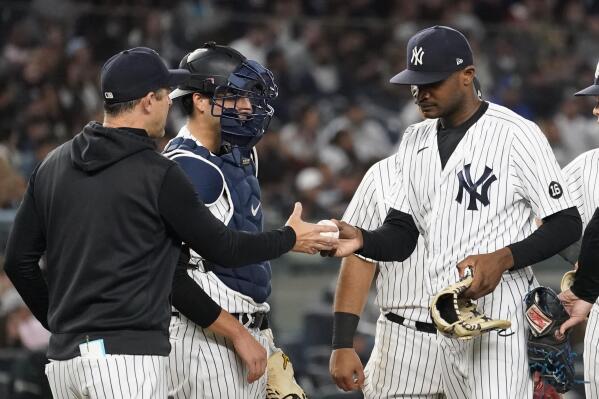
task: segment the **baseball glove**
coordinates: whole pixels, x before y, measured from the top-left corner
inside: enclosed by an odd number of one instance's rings
[[[431,316],[434,324],[441,333],[452,338],[466,339],[470,339],[492,330],[504,330],[511,327],[511,322],[506,320],[497,320],[491,319],[478,311],[476,303],[472,300],[464,297],[462,295],[472,283],[473,279],[471,273],[467,273],[464,278],[455,284],[451,285],[437,294],[433,299],[431,303]]]
[[[289,357],[281,351],[278,351],[269,357],[267,364],[267,399],[308,399],[302,388],[298,385],[294,377],[294,371]]]
[[[575,383],[575,378],[574,362],[575,354],[572,350],[569,340],[570,331],[566,332],[565,338],[560,339],[555,335],[562,323],[567,320],[569,316],[557,295],[552,289],[545,287],[537,287],[527,294],[525,299],[526,309],[526,318],[529,328],[528,344],[529,368],[532,373],[539,372],[542,379],[554,387],[558,393],[564,393],[571,389]]]

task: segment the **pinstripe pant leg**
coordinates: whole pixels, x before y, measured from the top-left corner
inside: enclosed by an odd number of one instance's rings
[[[524,318],[525,311],[524,298],[531,286],[525,278],[515,278],[501,283],[492,294],[484,297],[478,303],[480,309],[486,314],[495,319],[511,320],[511,328],[504,335],[494,331],[485,334],[472,340],[470,368],[469,373],[472,398],[502,399],[506,397],[517,399],[530,399],[533,394],[533,383],[528,367],[527,342],[527,325]]]
[[[440,360],[438,355],[436,339],[435,335],[419,332],[413,329],[392,322],[381,316],[378,320],[374,347],[369,361],[365,368],[365,381],[364,394],[365,398],[408,398],[412,397],[427,398],[434,398],[444,391],[442,389]]]
[[[248,370],[237,355],[231,341],[200,327],[182,317],[182,322],[175,326],[171,325],[171,352],[168,362],[168,374],[169,394],[178,399],[212,398],[217,399],[223,398],[262,399],[266,396],[266,374],[257,381],[251,384],[246,383]],[[260,334],[258,330],[251,330],[252,335],[268,350],[269,346],[267,339]]]
[[[592,308],[587,325],[585,334],[583,359],[584,363],[584,378],[587,382],[585,385],[585,393],[587,398],[599,398],[599,311],[599,305],[595,304]]]
[[[45,367],[45,373],[48,379],[52,394],[54,399],[64,399],[77,398],[77,386],[72,379],[68,368],[71,367],[75,359],[70,360],[60,360],[62,361],[51,360]]]
[[[438,340],[439,350],[442,355],[440,357],[444,391],[448,399],[463,399],[470,398],[470,388],[468,378],[468,364],[469,360],[467,355],[470,351],[471,342],[467,341],[463,341],[438,335]]]
[[[166,399],[167,395],[166,376],[166,356],[108,355],[104,357],[90,358],[76,358],[77,364],[77,375],[81,377],[82,384],[78,387],[84,398],[97,399]]]

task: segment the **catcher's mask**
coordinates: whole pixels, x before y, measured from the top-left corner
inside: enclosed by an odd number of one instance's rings
[[[210,98],[212,105],[211,115],[220,117],[222,139],[236,146],[251,147],[258,142],[266,130],[274,113],[274,109],[268,103],[278,96],[278,89],[271,71],[255,61],[248,60],[239,52],[229,47],[217,45],[213,42],[207,42],[204,46],[189,53],[181,60],[180,67],[191,71],[191,77],[187,83],[178,87],[170,95],[171,99],[189,96],[195,93],[200,93]],[[251,110],[238,111],[238,101],[243,98],[248,99],[251,105]]]
[[[233,145],[244,147],[252,147],[259,141],[266,130],[274,113],[273,107],[268,103],[277,97],[278,89],[271,72],[256,61],[246,60],[239,65],[228,77],[227,84],[216,87],[213,99],[212,112],[213,116],[220,116],[221,124],[221,134],[223,139]],[[251,105],[251,111],[239,112],[237,105],[241,98],[247,98]],[[218,107],[221,112],[215,112]]]

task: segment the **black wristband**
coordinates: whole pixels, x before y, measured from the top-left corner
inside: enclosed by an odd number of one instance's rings
[[[344,312],[334,312],[333,328],[332,349],[351,348],[353,347],[353,340],[360,318],[358,315]]]

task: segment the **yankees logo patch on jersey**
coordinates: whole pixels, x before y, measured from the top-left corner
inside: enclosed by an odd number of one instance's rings
[[[488,206],[490,202],[488,196],[490,185],[498,179],[493,173],[492,168],[486,166],[482,176],[473,183],[470,170],[472,164],[465,165],[464,170],[459,172],[457,175],[459,183],[459,191],[455,201],[461,204],[464,196],[464,191],[466,191],[470,196],[469,204],[467,210],[479,210],[475,201],[479,201],[483,206]],[[478,193],[478,189],[480,186],[480,193]]]

